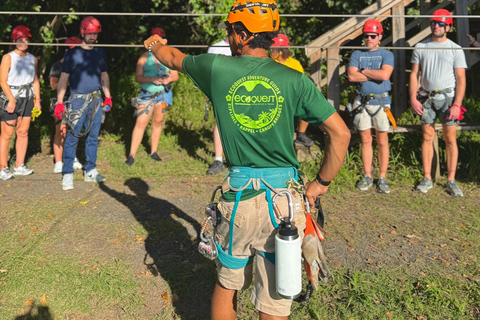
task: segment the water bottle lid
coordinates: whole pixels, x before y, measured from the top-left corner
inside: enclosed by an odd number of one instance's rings
[[[282,223],[280,227],[280,229],[278,233],[280,237],[294,237],[294,238],[298,237],[298,229],[294,226],[289,223]]]

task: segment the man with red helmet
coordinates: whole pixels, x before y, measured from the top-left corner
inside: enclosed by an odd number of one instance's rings
[[[62,173],[63,164],[62,160],[63,154],[63,147],[67,133],[67,127],[66,122],[61,119],[55,119],[55,134],[53,142],[54,161],[55,161],[53,173]],[[56,92],[58,83],[61,73],[64,57],[52,65],[49,75],[50,87]],[[81,44],[82,40],[77,37],[73,36],[65,39],[65,44]],[[83,167],[79,161],[76,156],[73,165],[74,169],[82,169]],[[72,49],[76,46],[70,46],[65,49],[65,53],[70,49]],[[68,88],[65,97],[67,99],[69,95]],[[56,97],[53,102],[56,103]],[[53,104],[53,109],[55,106]]]
[[[107,180],[97,172],[96,165],[98,146],[98,138],[105,111],[111,111],[112,101],[110,91],[110,83],[105,52],[102,48],[91,46],[97,42],[98,34],[103,30],[97,19],[89,15],[81,21],[80,30],[83,40],[81,45],[69,50],[65,55],[60,78],[58,83],[57,102],[55,109],[55,115],[59,120],[64,116],[70,129],[67,134],[64,145],[63,159],[64,163],[62,171],[63,175],[62,190],[73,190],[73,179],[75,152],[79,137],[86,136],[85,149],[86,162],[84,168],[84,182],[103,182]],[[69,102],[70,108],[67,114],[63,103],[68,83],[70,90]],[[105,95],[105,100],[102,105],[101,88]],[[86,129],[82,134],[82,128]]]
[[[135,126],[133,130],[129,155],[125,163],[129,166],[133,166],[138,148],[143,138],[145,130],[148,125],[150,119],[153,115],[152,125],[150,158],[158,162],[162,161],[157,151],[162,131],[164,119],[166,112],[173,103],[173,94],[170,84],[178,80],[178,72],[167,68],[156,59],[151,52],[147,51],[141,55],[137,62],[135,76],[136,81],[140,84],[142,89],[139,96],[134,101],[134,106],[136,110],[134,114],[136,118]],[[157,35],[166,40],[166,36],[165,31],[161,28],[157,27],[152,29],[151,35]]]
[[[282,34],[278,34],[278,36],[273,39],[274,43],[272,45],[270,49],[270,57],[274,60],[299,72],[304,73],[304,70],[300,62],[296,59],[292,57],[292,53],[288,47],[289,45],[289,40],[286,35]],[[297,133],[295,141],[297,143],[303,144],[304,146],[309,147],[313,145],[315,142],[306,135],[306,131],[308,126],[308,122],[300,119],[299,121]]]
[[[342,165],[348,146],[350,134],[344,122],[307,76],[281,65],[269,58],[267,52],[277,33],[281,21],[275,0],[260,0],[256,2],[237,0],[232,7],[226,22],[229,44],[233,56],[210,54],[187,56],[175,48],[167,46],[161,38],[156,36],[147,39],[144,44],[162,63],[170,68],[187,74],[212,102],[229,170],[223,185],[223,192],[215,216],[221,214],[220,222],[216,219],[215,237],[210,243],[202,242],[205,246],[217,253],[218,279],[212,299],[212,319],[236,319],[237,291],[247,288],[253,282],[252,300],[262,319],[288,319],[292,300],[279,297],[275,289],[275,235],[280,221],[273,211],[272,202],[273,195],[281,191],[290,194],[290,207],[283,196],[276,202],[279,214],[286,217],[290,212],[302,238],[306,220],[302,196],[295,187],[301,185],[297,170],[299,166],[293,145],[294,127],[294,116],[303,119],[325,131],[330,138],[320,170],[315,180],[306,186],[306,196],[312,207],[317,196],[326,193],[329,185]]]
[[[444,9],[434,11],[431,21],[431,36],[426,40],[417,44],[411,58],[412,68],[409,87],[410,101],[413,112],[421,117],[423,139],[422,144],[422,157],[424,173],[424,177],[415,189],[426,194],[433,186],[431,171],[433,156],[433,141],[435,134],[434,125],[437,117],[442,124],[444,138],[446,143],[447,177],[446,191],[451,195],[461,197],[463,193],[455,182],[455,176],[458,159],[458,150],[456,138],[456,127],[457,121],[462,119],[464,110],[462,103],[464,97],[466,86],[465,70],[467,66],[464,52],[459,45],[448,39],[446,35],[454,24],[450,12]],[[422,93],[424,99],[417,95],[418,91]],[[424,101],[420,103],[419,99]]]
[[[0,179],[6,180],[16,176],[32,174],[34,171],[26,167],[25,163],[25,159],[28,143],[28,133],[32,117],[32,110],[36,109],[41,110],[40,97],[40,84],[38,79],[37,70],[38,63],[37,58],[27,52],[29,40],[32,36],[29,29],[26,26],[20,25],[12,29],[11,38],[16,44],[13,50],[3,56],[0,66],[0,84],[3,92],[0,96],[0,110],[1,124],[0,147]],[[9,148],[10,140],[14,132],[16,133],[16,140],[15,144],[16,154],[16,166],[12,173],[9,168],[8,163]]]
[[[353,51],[350,64],[347,70],[349,81],[357,83],[355,100],[348,106],[354,118],[354,124],[360,135],[362,144],[361,152],[365,175],[357,185],[358,190],[366,191],[373,186],[372,164],[373,160],[372,133],[372,128],[374,129],[378,148],[379,178],[377,184],[377,192],[386,194],[390,193],[390,188],[387,182],[386,177],[389,159],[388,130],[390,126],[389,118],[394,119],[390,112],[391,101],[389,94],[391,88],[390,77],[393,71],[394,63],[394,56],[390,51],[378,48],[383,35],[383,28],[380,22],[374,19],[368,19],[363,26],[363,34],[365,49]]]

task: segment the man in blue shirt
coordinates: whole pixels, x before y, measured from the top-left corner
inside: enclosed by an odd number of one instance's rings
[[[63,159],[64,160],[62,190],[73,190],[73,164],[75,157],[75,151],[79,137],[86,136],[85,149],[86,158],[84,180],[88,182],[104,182],[105,178],[96,171],[96,164],[98,145],[98,137],[103,118],[102,100],[100,89],[104,92],[106,98],[103,104],[105,111],[110,111],[112,104],[110,90],[110,84],[107,67],[105,51],[101,48],[90,46],[96,43],[101,27],[100,22],[91,15],[82,20],[80,28],[83,39],[83,45],[68,51],[65,57],[58,86],[57,98],[58,102],[55,109],[55,116],[60,119],[64,114],[67,118],[67,122],[70,128],[65,141]],[[69,100],[71,105],[68,114],[65,115],[65,106],[62,102],[69,82],[71,94]],[[84,134],[80,132],[85,128]]]
[[[379,177],[376,190],[380,193],[390,193],[390,189],[386,179],[389,157],[388,135],[389,121],[387,114],[390,108],[391,101],[388,93],[391,89],[390,78],[393,71],[394,57],[390,51],[378,48],[383,35],[383,27],[376,19],[366,20],[363,31],[366,49],[353,52],[348,70],[349,81],[357,83],[357,96],[352,104],[352,111],[355,115],[354,123],[360,135],[362,144],[362,158],[365,174],[362,180],[357,184],[357,188],[363,191],[368,190],[373,184],[372,167],[373,157],[372,136],[371,129],[374,128],[378,147]]]

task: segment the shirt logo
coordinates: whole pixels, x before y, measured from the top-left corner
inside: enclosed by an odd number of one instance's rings
[[[248,76],[238,80],[232,85],[226,98],[228,104],[230,116],[235,124],[243,131],[254,133],[264,132],[272,128],[278,120],[282,111],[284,99],[277,85],[268,78],[260,76]]]

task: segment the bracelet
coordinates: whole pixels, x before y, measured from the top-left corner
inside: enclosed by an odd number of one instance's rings
[[[331,183],[331,181],[327,181],[321,178],[319,174],[318,173],[315,179],[315,181],[319,184],[323,186],[329,186]]]
[[[154,44],[159,43],[159,41],[157,40],[155,41],[154,41],[148,46],[148,50],[150,51],[153,49],[151,49]]]
[[[449,105],[452,107],[457,107],[461,108],[462,106],[463,105],[454,104]]]

